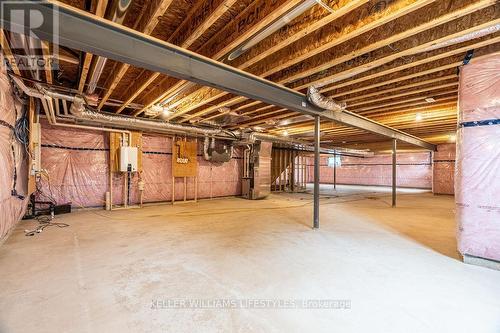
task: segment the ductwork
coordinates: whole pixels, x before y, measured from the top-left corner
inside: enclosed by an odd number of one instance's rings
[[[209,128],[171,123],[160,120],[140,118],[102,112],[97,112],[88,108],[88,102],[85,96],[75,95],[53,91],[45,88],[41,85],[37,85],[36,89],[26,86],[21,78],[11,74],[13,80],[25,94],[31,97],[38,98],[42,101],[48,120],[55,125],[83,128],[82,124],[94,126],[104,126],[100,128],[92,128],[107,131],[129,132],[131,130],[169,134],[178,134],[205,137],[204,146],[204,158],[209,161],[216,162],[227,162],[232,158],[233,146],[228,144],[220,151],[216,151],[215,138],[227,141],[237,141],[244,144],[251,144],[260,141],[285,144],[306,151],[312,151],[313,147],[307,142],[291,138],[256,132],[244,133],[237,131],[228,131],[218,128]],[[73,103],[69,109],[69,115],[56,117],[53,111],[53,98]],[[365,151],[361,151],[342,148],[321,149],[322,153],[335,153],[354,154],[360,157],[370,155]],[[81,125],[73,125],[57,123],[57,119],[71,120]]]
[[[213,149],[214,147],[215,149],[215,139],[213,138],[210,139],[208,136],[205,136],[204,143],[203,154],[204,152],[204,159],[208,161],[212,160],[209,152],[209,148]]]
[[[496,24],[470,33],[439,43],[432,45],[420,52],[427,52],[441,48],[461,43],[468,41],[486,36],[500,31],[500,24]]]
[[[307,98],[309,102],[320,108],[332,111],[342,111],[346,109],[346,102],[337,102],[331,98],[322,95],[319,91],[319,89],[314,86],[310,86],[307,91]]]
[[[301,140],[294,139],[287,137],[281,137],[269,134],[254,132],[253,132],[248,135],[247,139],[248,143],[254,143],[257,141],[266,141],[280,143],[304,145],[308,144],[308,143],[300,141]]]
[[[77,119],[112,127],[119,127],[129,129],[133,129],[157,132],[165,132],[179,134],[188,134],[217,136],[224,135],[223,131],[219,129],[214,129],[191,126],[171,123],[163,121],[150,119],[144,119],[133,117],[102,112],[97,112],[86,108],[84,103],[82,103],[83,99],[79,98],[76,98],[70,110],[70,114]]]
[[[216,151],[215,138],[210,138],[206,136],[204,141],[203,152],[204,159],[216,163],[222,163],[230,161],[232,157],[233,153],[233,145],[224,145],[222,151]]]

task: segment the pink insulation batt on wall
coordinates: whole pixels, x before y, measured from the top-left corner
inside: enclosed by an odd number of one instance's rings
[[[458,226],[459,249],[462,254],[480,257],[500,261],[500,125],[498,121],[500,117],[500,54],[497,53],[483,58],[461,68],[459,90],[459,128],[457,138],[457,151],[455,185],[456,214]]]
[[[391,186],[392,182],[392,155],[384,154],[371,157],[362,158],[345,156],[341,156],[341,166],[336,168],[336,179],[338,184],[362,185]],[[420,153],[405,153],[397,154],[397,186],[403,187],[426,188],[431,188],[432,184],[432,167],[430,154],[426,152]],[[320,183],[333,184],[334,176],[334,167],[328,166],[327,157],[322,156],[320,160]],[[313,158],[308,158],[308,182],[313,182],[314,173],[313,168],[314,162]]]
[[[22,108],[20,103],[14,99],[8,77],[5,71],[4,60],[0,54],[0,121],[3,123],[0,126],[0,224],[0,240],[4,238],[12,228],[23,216],[27,205],[27,199],[22,200],[16,196],[12,196],[12,192],[14,183],[14,170],[16,170],[17,178],[16,189],[19,195],[27,196],[27,164],[25,152],[25,148],[18,142],[14,139],[12,129],[7,126],[13,126],[16,121],[16,109],[19,114]]]
[[[43,187],[44,192],[53,196],[58,203],[71,202],[74,207],[94,207],[105,206],[105,194],[109,189],[108,179],[109,167],[109,136],[106,132],[55,127],[43,121],[42,126],[42,167],[48,171],[50,182],[50,188],[46,180]],[[143,171],[142,176],[145,183],[143,202],[151,202],[170,201],[172,197],[172,163],[171,154],[172,138],[163,136],[144,134],[142,158],[143,162]],[[241,181],[242,164],[241,153],[236,149],[232,160],[226,163],[212,163],[204,160],[202,156],[202,142],[198,143],[198,198],[206,198],[241,195]],[[115,172],[113,182],[113,203],[122,204],[124,176]],[[130,204],[139,203],[138,175],[134,174],[131,183]],[[175,184],[176,200],[182,200],[184,196],[184,180],[177,177]],[[193,199],[195,188],[194,178],[187,178],[187,199]]]
[[[455,167],[456,145],[454,142],[449,144],[442,144],[437,146],[437,151],[433,153],[433,175],[432,190],[434,194],[447,194],[454,195],[454,181]]]

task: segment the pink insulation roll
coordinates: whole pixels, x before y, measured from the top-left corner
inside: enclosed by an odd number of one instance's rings
[[[14,169],[17,176],[16,184],[15,188],[18,194],[27,197],[27,163],[24,148],[20,143],[16,141],[13,135],[12,130],[9,126],[13,126],[16,121],[16,115],[21,109],[21,104],[14,98],[7,74],[6,74],[3,56],[0,53],[0,119],[1,123],[0,128],[0,226],[0,240],[4,238],[13,227],[23,216],[27,205],[27,198],[23,200],[16,196],[11,195],[14,187]]]
[[[459,98],[459,128],[457,138],[457,151],[455,185],[456,213],[458,228],[459,249],[462,254],[500,261],[500,120],[500,54],[497,53],[481,59],[463,67],[460,73]]]

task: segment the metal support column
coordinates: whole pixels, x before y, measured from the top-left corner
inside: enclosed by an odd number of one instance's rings
[[[397,160],[396,156],[397,152],[397,140],[393,138],[392,143],[392,207],[396,207],[396,175],[397,177],[396,170]]]
[[[320,169],[320,117],[316,115],[315,120],[314,137],[315,141],[314,146],[314,202],[314,213],[313,226],[315,229],[319,228],[319,203]]]
[[[334,155],[334,175],[333,173],[334,179],[333,178],[334,184],[334,190],[336,190],[336,163],[337,157],[335,156],[337,156],[335,152]]]

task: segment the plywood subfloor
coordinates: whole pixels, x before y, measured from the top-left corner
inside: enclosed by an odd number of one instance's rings
[[[0,249],[0,332],[333,332],[500,332],[500,271],[462,264],[455,250],[453,210],[453,198],[417,191],[407,191],[399,196],[398,208],[390,209],[390,196],[379,188],[358,189],[344,186],[337,193],[327,186],[322,189],[321,230],[310,230],[312,210],[310,194],[280,194],[261,201],[248,201],[236,198],[222,199],[177,206],[154,206],[140,210],[118,211],[81,211],[57,218],[72,225],[67,229],[49,229],[34,237],[25,237],[22,230],[33,226],[34,222],[22,222]],[[154,309],[153,301],[167,301],[175,298],[212,300],[223,299],[266,299],[286,301],[292,300],[323,299],[349,300],[352,308],[331,310],[281,309]]]

